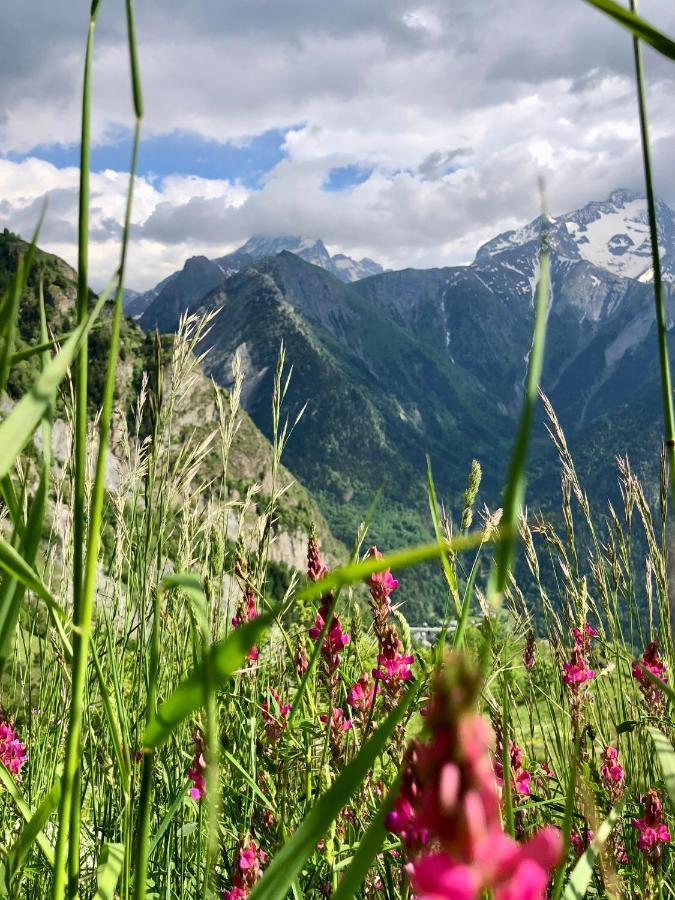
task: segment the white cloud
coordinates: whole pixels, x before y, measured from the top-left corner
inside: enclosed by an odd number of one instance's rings
[[[222,254],[254,233],[305,233],[321,236],[334,250],[371,255],[390,267],[468,262],[482,241],[537,214],[537,174],[545,176],[552,210],[562,212],[621,187],[642,186],[630,39],[610,21],[583,3],[547,4],[537,0],[458,0],[452,3],[399,0],[343,0],[338,4],[317,4],[309,0],[279,0],[274,9],[245,0],[206,0],[190,8],[177,0],[139,4],[139,30],[146,111],[145,136],[184,129],[210,140],[239,142],[273,128],[288,128],[285,156],[255,191],[230,180],[178,175],[138,181],[134,214],[135,234],[129,261],[129,285],[144,289],[181,265],[187,254]],[[37,144],[77,143],[82,50],[86,10],[77,2],[57,11],[51,0],[26,0],[17,11],[0,62],[0,151],[26,152]],[[78,172],[30,158],[18,163],[0,159],[0,223],[28,233],[36,220],[42,195],[52,192],[43,243],[74,263]],[[99,142],[131,117],[122,7],[103,3],[96,35],[94,141]],[[99,287],[115,268],[126,187],[126,174],[107,171],[92,176],[92,279]],[[650,105],[659,188],[666,200],[675,201],[675,181],[669,159],[675,131],[670,113],[675,80],[671,67],[649,52]],[[330,169],[350,164],[373,172],[364,183],[343,192],[325,192],[324,184]],[[675,30],[675,8],[670,0],[644,0],[643,15]]]

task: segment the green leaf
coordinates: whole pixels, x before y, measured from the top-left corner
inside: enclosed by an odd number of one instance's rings
[[[154,719],[150,721],[145,731],[144,744],[147,751],[163,744],[182,721],[201,707],[204,701],[204,683],[207,661],[205,660],[192,670],[188,677],[182,682],[160,706]],[[210,650],[210,660],[215,684],[219,686],[229,679],[243,664],[250,650],[261,634],[274,620],[278,607],[271,612],[264,614],[232,631],[226,639],[212,646]]]
[[[591,5],[605,13],[633,33],[634,36],[641,39],[662,54],[671,59],[675,60],[675,42],[641,17],[613,0],[585,0]]]
[[[653,742],[662,772],[664,780],[672,805],[675,809],[675,751],[667,737],[658,729],[652,726],[648,726],[647,730],[651,737]]]
[[[122,869],[124,858],[124,845],[117,843],[104,843],[100,852],[97,870],[97,891],[93,900],[114,900],[115,892]]]
[[[599,853],[610,835],[619,818],[621,808],[623,804],[619,802],[610,812],[608,816],[601,824],[589,845],[577,862],[572,871],[568,882],[563,893],[563,900],[580,900],[585,896],[592,877],[593,870]]]
[[[396,707],[363,747],[353,761],[344,768],[328,791],[320,797],[290,838],[272,860],[268,868],[249,896],[251,900],[284,900],[293,882],[315,849],[318,842],[358,788],[386,745],[397,724],[401,721],[418,692],[410,689]]]
[[[44,854],[44,845],[49,846],[43,832],[43,828],[58,804],[61,792],[61,779],[60,774],[56,781],[33,815],[28,819],[17,839],[7,854],[7,876],[13,880],[20,871],[26,857],[35,842],[42,838],[42,849]]]

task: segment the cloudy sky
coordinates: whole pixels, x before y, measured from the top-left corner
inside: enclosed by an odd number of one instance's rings
[[[642,187],[630,37],[582,0],[336,0],[194,0],[142,0],[136,4],[146,114],[134,213],[135,233],[129,264],[129,286],[144,290],[180,266],[189,254],[221,255],[255,234],[304,234],[322,237],[331,250],[371,256],[389,267],[444,265],[471,261],[478,244],[537,215],[537,175],[544,175],[554,214],[606,196],[616,187]],[[0,36],[0,224],[27,236],[34,227],[44,194],[50,195],[41,244],[75,262],[81,73],[89,3],[85,0],[10,0]],[[126,187],[132,114],[122,0],[103,0],[95,33],[91,280],[99,288],[115,270]],[[675,206],[675,117],[675,65],[646,52],[658,191]],[[670,0],[642,0],[642,15],[675,34],[675,4]]]

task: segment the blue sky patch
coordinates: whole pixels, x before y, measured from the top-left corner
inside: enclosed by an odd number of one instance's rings
[[[348,165],[343,167],[334,168],[330,170],[323,186],[325,191],[341,191],[358,185],[364,182],[369,178],[373,171],[373,167],[365,167],[357,165]]]
[[[212,179],[240,180],[246,187],[253,189],[259,188],[265,175],[279,163],[286,155],[283,149],[287,132],[292,129],[274,129],[253,137],[241,144],[223,143],[205,139],[192,132],[175,131],[169,134],[141,139],[138,172],[141,176],[191,175]],[[117,171],[128,171],[131,154],[131,130],[121,129],[105,143],[91,148],[92,171],[111,169]],[[37,157],[60,167],[79,165],[79,145],[37,145],[27,153],[7,155],[9,159],[19,162],[28,157]]]

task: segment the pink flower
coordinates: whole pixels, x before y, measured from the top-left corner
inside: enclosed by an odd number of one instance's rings
[[[189,779],[193,782],[193,786],[190,790],[190,795],[193,800],[197,801],[206,797],[206,783],[205,779],[206,765],[205,759],[203,753],[203,745],[201,736],[198,733],[195,737],[195,751],[192,765],[188,772]]]
[[[371,590],[371,594],[375,597],[383,599],[388,599],[391,593],[397,589],[399,582],[392,575],[391,571],[388,569],[382,572],[376,572],[369,576],[366,581]],[[382,554],[375,545],[367,551],[366,558],[373,558],[378,559],[382,558]]]
[[[369,712],[373,705],[374,697],[376,696],[379,686],[375,683],[371,682],[367,674],[363,673],[358,680],[350,689],[347,694],[347,701],[349,705],[360,712],[365,713]]]
[[[267,738],[271,744],[277,743],[283,730],[287,727],[287,715],[291,708],[291,704],[282,704],[279,694],[274,688],[269,689],[274,701],[271,711],[269,702],[265,701],[261,704],[261,708],[265,722],[265,730]]]
[[[233,884],[232,888],[224,893],[225,900],[240,900],[248,895],[262,874],[262,868],[267,858],[265,852],[258,848],[254,840],[250,838],[249,842],[241,841],[236,856],[235,868],[232,880]]]
[[[486,833],[477,845],[472,862],[457,861],[445,853],[435,853],[421,857],[406,867],[416,896],[420,900],[477,900],[485,890],[493,890],[496,900],[543,900],[552,868],[559,862],[562,850],[562,842],[558,829],[547,825],[521,846],[503,832]]]
[[[310,581],[315,582],[320,580],[325,577],[328,572],[328,568],[322,561],[320,555],[320,547],[316,531],[313,527],[308,541],[307,560],[307,576]]]
[[[632,818],[632,825],[640,832],[637,841],[638,848],[642,851],[650,862],[655,866],[660,862],[662,844],[670,842],[671,838],[667,826],[663,821],[663,807],[660,794],[652,787],[644,797],[644,814],[642,819]]]
[[[578,829],[573,829],[570,834],[570,843],[577,856],[581,856],[586,850],[593,839],[594,835],[593,831],[585,827],[581,833]]]
[[[618,761],[618,752],[616,748],[609,746],[604,748],[602,755],[603,762],[600,771],[601,781],[610,798],[610,802],[613,806],[620,797],[623,790],[624,778],[624,772],[623,768]]]
[[[522,749],[510,739],[509,744],[511,777],[513,788],[518,795],[525,796],[530,796],[530,785],[532,777],[530,772],[522,768],[523,758]],[[502,749],[503,745],[500,737],[498,736],[496,752],[494,760],[494,770],[497,782],[500,787],[504,785],[503,770]]]
[[[490,733],[486,723],[474,710],[479,683],[478,677],[467,669],[461,657],[455,657],[455,664],[436,678],[428,715],[431,738],[427,743],[416,742],[404,775],[400,796],[410,805],[397,804],[388,824],[397,825],[406,835],[427,833],[435,851],[418,857],[413,855],[418,846],[412,846],[413,859],[406,867],[416,896],[430,900],[457,898],[476,900],[485,891],[492,891],[499,900],[532,900],[544,897],[551,870],[562,857],[562,840],[558,831],[551,827],[543,828],[521,846],[502,830],[499,802],[490,753]]]
[[[387,684],[392,682],[409,681],[412,677],[412,672],[410,668],[414,661],[414,655],[409,655],[395,654],[391,658],[381,653],[378,658],[378,667],[373,670],[373,677]]]
[[[531,671],[534,667],[536,659],[536,639],[533,631],[529,631],[523,654],[523,664],[527,671]]]
[[[662,718],[665,708],[665,698],[663,692],[658,689],[643,671],[643,667],[655,677],[664,682],[667,680],[667,667],[665,663],[660,657],[657,641],[651,641],[647,646],[640,660],[632,662],[632,675],[638,682],[640,690],[643,696],[643,701],[648,713],[658,718]]]
[[[575,644],[587,652],[590,648],[590,642],[592,638],[598,637],[598,632],[591,625],[586,622],[584,622],[581,628],[575,627],[571,629]]]
[[[235,629],[241,625],[253,620],[257,617],[257,609],[253,589],[247,584],[241,598],[238,604],[236,612],[232,619],[232,625]],[[260,655],[257,646],[254,644],[247,656],[248,661],[256,661]]]
[[[583,657],[580,647],[577,645],[572,649],[571,660],[563,663],[563,682],[568,686],[572,688],[577,688],[595,677],[595,672],[588,667]]]
[[[343,710],[339,708],[333,708],[330,721],[331,732],[342,733],[352,728],[353,722],[345,717]],[[320,721],[325,724],[329,722],[328,715],[320,715]]]
[[[530,790],[531,776],[529,771],[523,769],[518,772],[515,778],[515,785],[517,793],[522,796],[529,796],[531,792]]]
[[[19,782],[20,780],[20,771],[22,766],[25,762],[27,757],[25,745],[19,740],[18,736],[11,725],[5,721],[0,721],[0,760],[7,770],[13,774]]]
[[[342,626],[339,619],[333,615],[328,629],[325,634],[321,650],[324,661],[330,673],[335,673],[340,663],[341,653],[351,639],[348,633],[342,631]],[[318,639],[323,629],[334,598],[330,595],[322,599],[322,605],[317,615],[314,627],[309,630],[309,636],[314,640]]]

